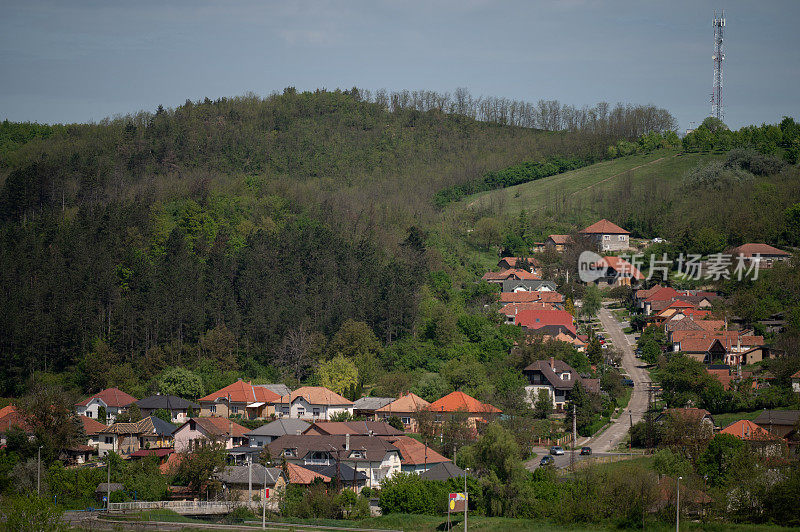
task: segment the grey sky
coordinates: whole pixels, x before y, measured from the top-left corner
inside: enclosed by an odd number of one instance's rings
[[[553,99],[576,105],[610,102],[653,103],[670,109],[684,128],[708,115],[712,76],[713,35],[711,21],[715,9],[726,9],[725,120],[731,127],[777,121],[786,114],[800,118],[798,96],[800,81],[800,1],[630,1],[604,2],[569,0],[557,2],[460,0],[446,1],[227,1],[1,0],[0,5],[0,118],[46,122],[96,121],[108,116],[183,104],[184,100],[239,95],[250,91],[264,95],[292,84],[299,89],[350,87],[451,91],[462,85],[474,93],[528,100]]]

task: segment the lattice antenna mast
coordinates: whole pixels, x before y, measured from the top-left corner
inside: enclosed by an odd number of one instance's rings
[[[713,57],[714,71],[712,92],[711,99],[711,115],[721,120],[724,118],[723,101],[723,62],[725,58],[723,51],[723,32],[725,24],[724,11],[718,17],[715,11],[713,21],[715,49]]]

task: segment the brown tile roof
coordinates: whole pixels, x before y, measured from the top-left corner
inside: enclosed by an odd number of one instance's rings
[[[531,257],[527,258],[521,257],[502,257],[498,263],[498,267],[504,267],[503,264],[507,264],[509,268],[514,268],[517,262],[521,262],[526,261],[531,265],[535,267],[540,265],[537,259]]]
[[[507,303],[522,303],[542,301],[540,294],[544,292],[537,292],[521,291],[519,292],[502,292],[500,295],[500,302],[504,304]]]
[[[298,389],[287,395],[280,398],[276,403],[285,404],[290,404],[301,397],[306,400],[309,404],[328,405],[338,405],[351,406],[353,403],[340,395],[324,387],[312,386],[305,386]]]
[[[513,303],[509,303],[503,306],[499,311],[502,314],[508,316],[514,316],[523,310],[556,310],[556,308],[553,304],[540,301],[533,301],[535,302]]]
[[[83,415],[77,417],[79,417],[84,427],[84,431],[87,436],[96,435],[106,430],[107,426],[93,419]]]
[[[386,437],[389,442],[399,449],[401,457],[402,465],[436,464],[437,463],[450,462],[451,460],[443,456],[421,442],[409,436]]]
[[[573,335],[577,334],[574,324],[573,316],[564,310],[525,310],[518,313],[515,318],[515,324],[534,330],[547,326],[561,326],[570,331]]]
[[[787,257],[791,254],[767,244],[759,243],[747,243],[732,249],[732,253],[735,255],[741,255],[745,257],[752,257],[756,255],[767,256],[776,256]]]
[[[725,320],[692,320],[702,329],[708,331],[720,331],[724,330],[725,324]]]
[[[678,291],[673,288],[669,287],[660,287],[659,289],[649,294],[645,301],[651,302],[658,301],[671,301],[681,295]]]
[[[414,394],[409,392],[391,403],[376,410],[379,413],[412,413],[424,410],[429,407],[431,403]]]
[[[564,296],[558,292],[548,291],[539,292],[541,301],[549,303],[564,303]]]
[[[208,402],[230,398],[231,403],[255,403],[259,402],[272,403],[280,399],[279,395],[264,387],[254,385],[250,382],[246,382],[241,379],[229,385],[198,400],[198,402]]]
[[[587,234],[630,234],[630,232],[611,222],[606,219],[603,219],[595,223],[580,231],[580,233]]]
[[[107,406],[120,408],[127,406],[137,401],[136,398],[116,388],[108,388],[76,404],[76,406],[87,406],[92,399],[97,398],[101,399]]]
[[[332,479],[325,475],[312,471],[301,466],[287,461],[286,465],[290,484],[296,484],[307,485],[312,483],[315,479],[320,478],[323,482],[327,483],[332,481]]]
[[[573,242],[571,236],[569,235],[558,234],[548,235],[548,239],[553,241],[552,242],[557,245],[565,245],[569,244]]]
[[[557,359],[551,359],[549,360],[538,360],[533,362],[523,370],[523,373],[540,372],[547,380],[553,388],[560,390],[571,390],[574,386],[576,381],[580,380],[580,375],[570,366],[564,361]],[[570,379],[562,379],[559,374],[570,373]]]
[[[493,280],[505,280],[510,278],[514,278],[520,280],[540,280],[541,278],[539,275],[522,269],[510,269],[499,272],[488,272],[482,276],[482,280],[490,281]]]
[[[651,295],[655,293],[663,287],[659,284],[657,284],[652,287],[648,289],[640,289],[636,291],[635,295],[636,299],[647,299]]]
[[[643,280],[645,277],[638,269],[627,261],[620,257],[614,256],[603,256],[594,266],[604,266],[616,272],[621,276],[628,277],[638,280]]]
[[[459,412],[459,411],[471,413],[501,413],[501,410],[489,404],[485,404],[460,391],[455,391],[434,402],[429,406],[429,410],[436,412]]]
[[[213,436],[220,437],[246,437],[245,434],[250,430],[225,418],[219,417],[195,417],[183,424],[185,425],[193,421],[207,432]]]
[[[8,405],[0,409],[0,419],[1,419],[7,415],[14,412],[17,408],[13,405]]]
[[[337,435],[343,435],[347,434],[367,436],[371,435],[378,436],[393,436],[402,435],[403,431],[397,429],[385,422],[379,421],[356,421],[346,422],[316,421],[305,430],[302,434]]]

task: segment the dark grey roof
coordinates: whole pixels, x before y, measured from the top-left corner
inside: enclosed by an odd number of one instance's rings
[[[248,437],[257,436],[263,436],[280,437],[288,434],[292,435],[296,435],[298,431],[302,434],[310,425],[309,423],[298,419],[290,418],[285,419],[279,419],[264,425],[244,434]]]
[[[362,397],[354,402],[353,406],[354,410],[362,410],[373,411],[389,404],[396,400],[396,398],[384,397]]]
[[[550,365],[550,361],[540,360],[534,362],[523,370],[524,374],[539,372],[544,376],[553,388],[561,390],[571,390],[574,386],[575,381],[580,378],[579,374],[572,369],[568,364],[561,360],[555,359],[553,363],[556,371],[560,373],[570,372],[570,379],[566,380],[561,379],[553,370]]]
[[[246,465],[242,466],[228,466],[215,475],[220,482],[228,484],[245,485],[249,485],[249,466]],[[265,470],[266,472],[266,487],[274,486],[281,475],[281,468],[268,468],[255,462],[252,466],[252,480],[253,486],[264,487]]]
[[[350,460],[352,451],[363,451],[364,457],[359,460],[382,461],[387,452],[395,451],[399,453],[399,449],[381,437],[373,436],[350,436],[350,451],[345,450],[347,436],[341,435],[285,435],[267,445],[273,459],[283,456],[284,449],[296,449],[297,458],[301,459],[312,452],[319,451],[327,453],[330,457],[335,459],[338,455],[341,460]]]
[[[367,477],[365,473],[361,472],[357,472],[351,467],[340,462],[338,470],[336,464],[326,465],[303,465],[304,468],[329,477],[333,479],[339,474],[341,482],[353,482],[355,476],[355,481],[365,481]]]
[[[254,455],[259,454],[265,449],[262,447],[253,447],[245,445],[241,446],[237,446],[227,450],[226,452],[231,455],[242,454],[250,454]]]
[[[200,405],[179,397],[171,395],[153,395],[139,400],[135,402],[140,408],[155,409],[180,410],[192,408],[193,409],[199,409]]]
[[[552,291],[556,291],[557,287],[554,282],[545,280],[525,280],[505,279],[502,284],[502,292],[512,292],[519,288],[523,288],[528,291],[538,291],[540,288],[545,287]]]
[[[154,429],[154,433],[161,435],[167,435],[171,436],[177,429],[175,425],[155,416],[150,416]]]
[[[109,492],[109,483],[103,482],[96,487],[95,493],[101,494]],[[112,492],[119,491],[123,490],[124,486],[122,483],[115,483],[111,482],[110,485],[110,491]]]
[[[441,462],[435,465],[426,471],[420,474],[420,477],[427,480],[439,480],[443,481],[459,477],[463,478],[465,471],[454,464],[450,461],[446,462]]]
[[[257,384],[256,387],[262,387],[267,389],[277,394],[282,397],[291,393],[291,389],[284,384]]]
[[[771,424],[774,425],[787,425],[792,426],[796,424],[800,418],[800,410],[765,410],[755,418],[753,422],[763,427]]]

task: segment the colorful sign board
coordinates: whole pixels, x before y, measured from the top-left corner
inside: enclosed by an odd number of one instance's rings
[[[463,512],[465,508],[467,501],[467,493],[449,493],[448,510],[450,512]]]

